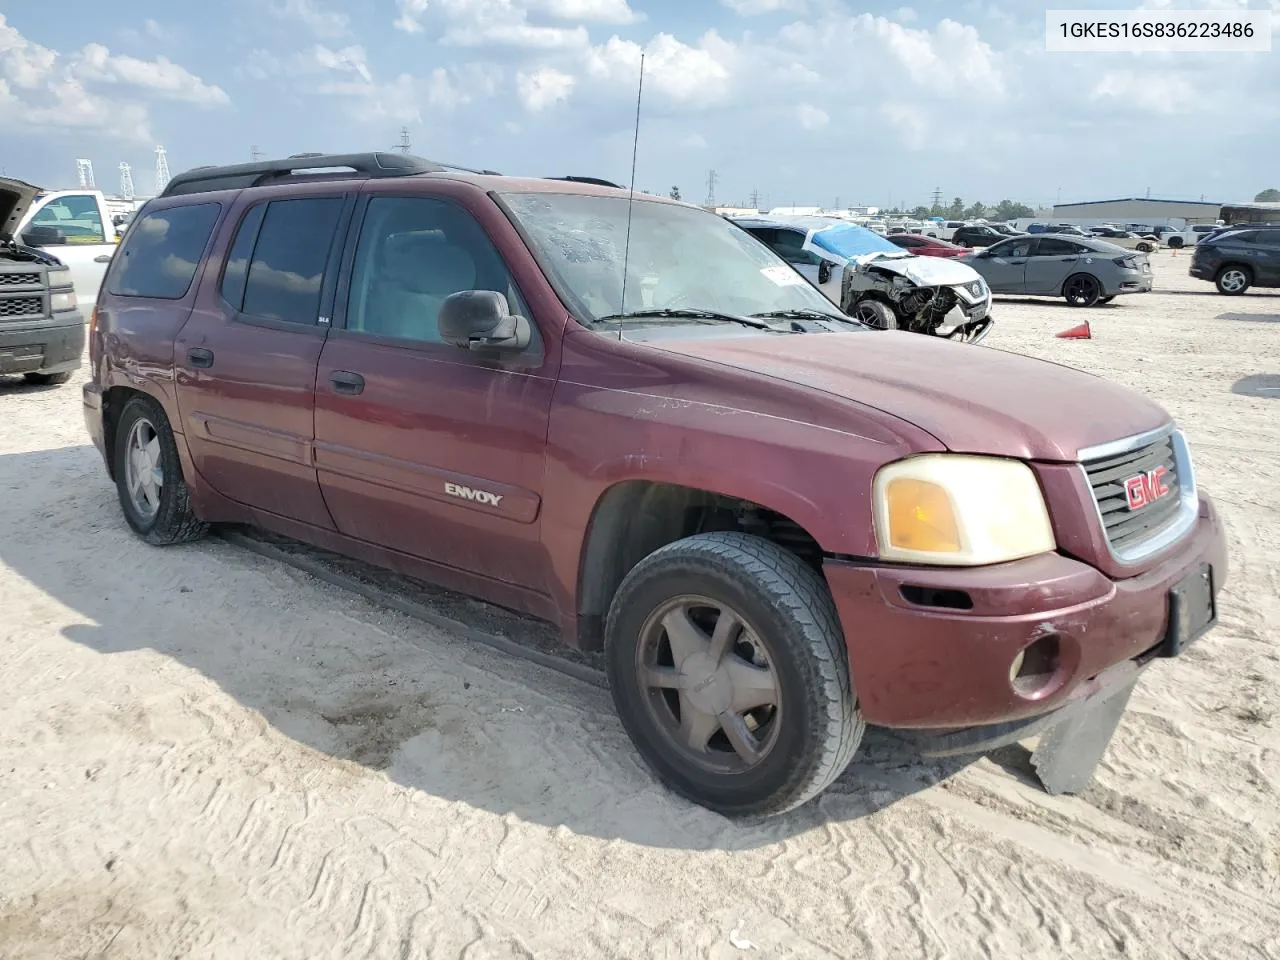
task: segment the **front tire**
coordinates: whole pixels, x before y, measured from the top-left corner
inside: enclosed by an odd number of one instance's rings
[[[619,717],[641,755],[665,784],[691,801],[730,816],[774,815],[801,805],[829,786],[848,766],[866,729],[850,681],[843,635],[829,590],[820,575],[794,555],[766,540],[739,533],[707,533],[670,543],[646,557],[627,575],[611,606],[606,627],[606,656],[612,694]]]
[[[1148,253],[1152,252],[1154,248],[1151,243],[1144,242],[1139,244],[1135,247],[1139,252]]]
[[[1224,295],[1235,296],[1245,293],[1253,281],[1251,273],[1247,267],[1232,264],[1224,267],[1219,271],[1215,279],[1215,284],[1219,292]]]
[[[898,319],[896,314],[890,306],[878,300],[865,299],[858,302],[854,308],[854,316],[860,322],[875,329],[888,330],[898,329]]]
[[[194,541],[204,536],[209,527],[193,513],[174,436],[162,408],[150,397],[135,397],[125,405],[116,428],[114,458],[114,470],[120,503],[127,523],[145,542],[160,546]]]
[[[1169,249],[1181,249],[1185,244],[1185,238],[1178,236],[1169,237],[1168,243]]]

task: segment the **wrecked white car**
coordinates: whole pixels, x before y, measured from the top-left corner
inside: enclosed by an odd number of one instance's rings
[[[872,327],[907,331],[975,343],[983,339],[992,327],[991,290],[973,267],[947,259],[915,256],[872,231],[857,225],[818,217],[774,218],[734,218],[734,222],[777,252],[849,315]]]

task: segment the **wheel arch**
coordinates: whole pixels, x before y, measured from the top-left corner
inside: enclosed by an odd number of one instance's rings
[[[162,399],[149,392],[128,385],[115,385],[103,390],[102,397],[103,443],[106,454],[106,463],[109,477],[114,481],[116,477],[114,452],[118,427],[122,411],[132,399],[139,397],[149,399],[157,405],[165,416],[172,431],[173,425]],[[180,452],[184,445],[180,442],[179,446]]]

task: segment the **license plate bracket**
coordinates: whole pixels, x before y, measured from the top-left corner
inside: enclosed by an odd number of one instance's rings
[[[1161,652],[1163,657],[1176,657],[1217,624],[1217,614],[1213,567],[1205,562],[1170,589],[1168,596],[1168,628]]]

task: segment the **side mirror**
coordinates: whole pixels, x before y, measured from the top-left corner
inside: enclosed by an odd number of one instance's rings
[[[437,323],[442,341],[456,347],[473,350],[521,351],[529,345],[531,338],[531,326],[528,319],[510,313],[506,298],[500,293],[483,290],[472,290],[452,294],[443,301],[438,314]]]
[[[825,284],[831,279],[832,271],[832,264],[828,261],[822,260],[818,267],[818,280],[820,284]]]
[[[40,225],[28,227],[21,237],[23,243],[29,246],[38,247],[64,245],[66,241],[61,231],[53,227]]]

